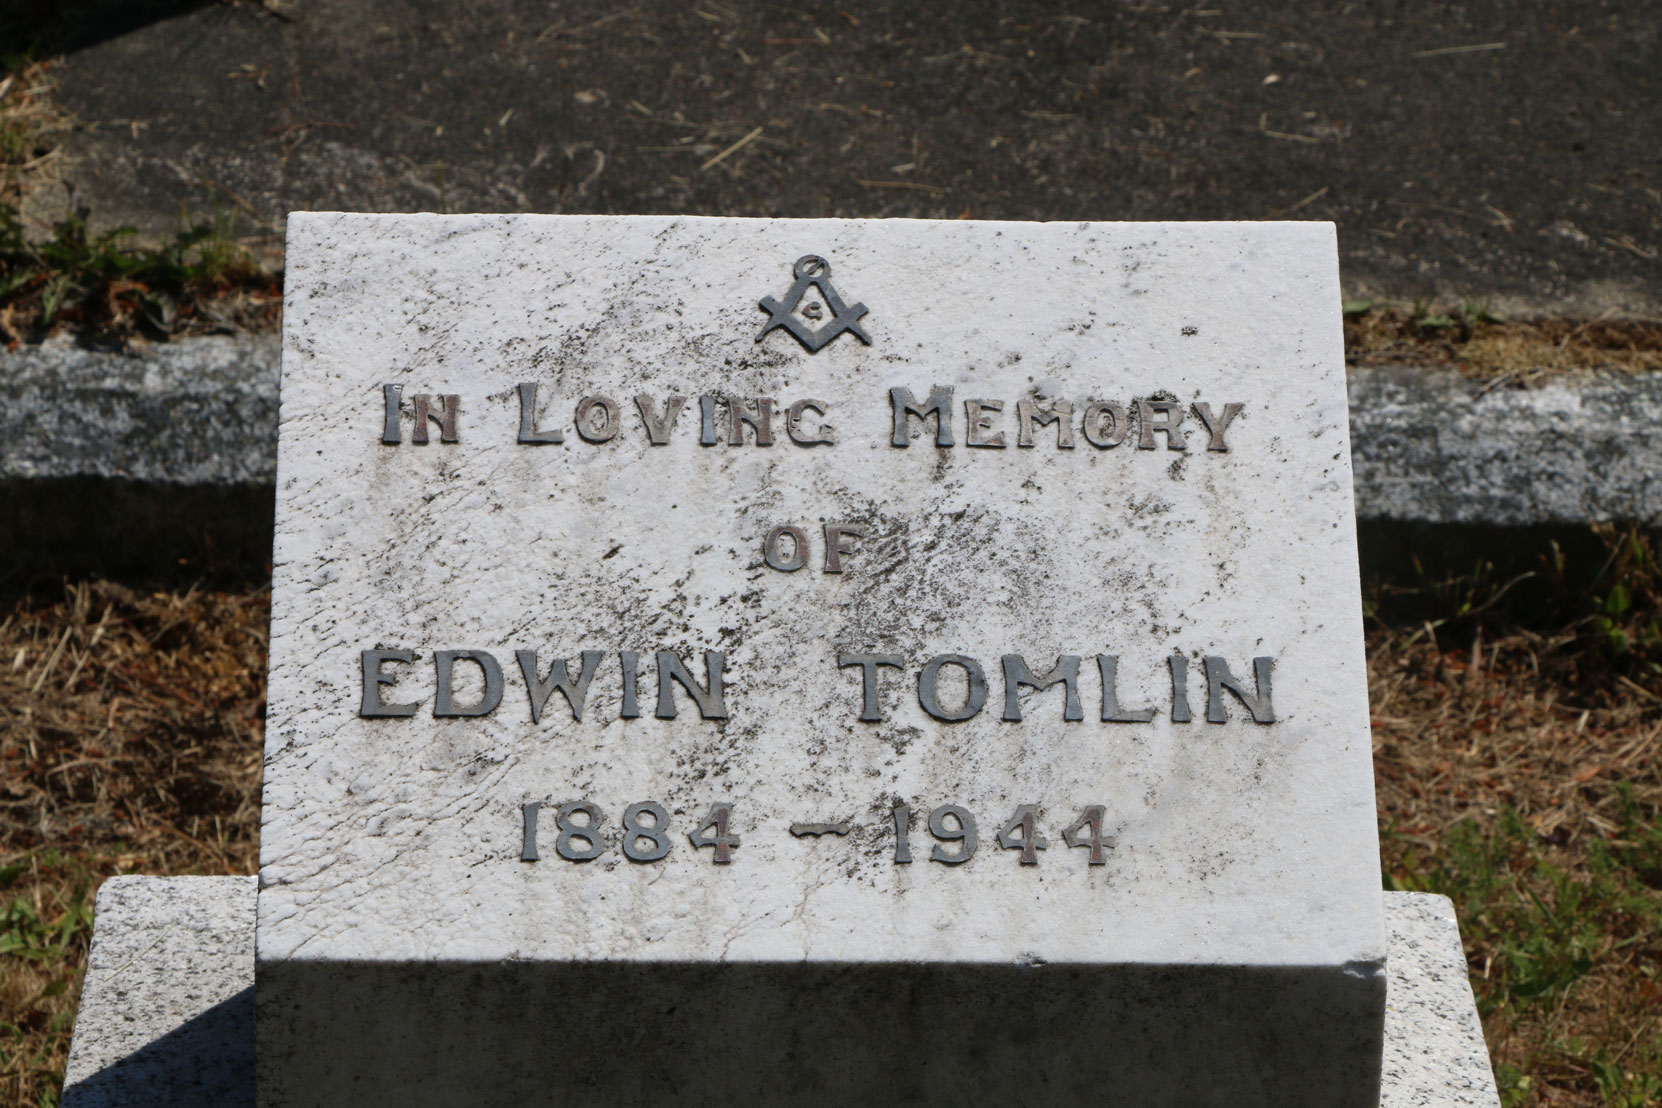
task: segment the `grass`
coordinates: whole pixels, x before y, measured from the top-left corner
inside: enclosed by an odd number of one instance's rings
[[[20,604],[0,620],[0,1104],[56,1105],[90,931],[90,904],[102,879],[116,873],[252,873],[256,860],[267,608],[264,591],[145,594],[103,582],[73,585],[51,603]]]
[[[71,199],[70,210],[43,237],[26,234],[18,213],[23,191],[48,179],[58,153],[54,140],[68,125],[51,107],[50,65],[12,56],[0,61],[0,340],[12,348],[66,330],[97,343],[116,345],[216,331],[266,331],[278,327],[282,273],[259,267],[238,239],[234,223],[224,212],[202,221],[183,211],[171,242],[145,244],[130,227],[91,233],[88,212]],[[1633,320],[1500,320],[1480,304],[1395,306],[1359,299],[1343,303],[1347,359],[1354,364],[1446,365],[1474,375],[1515,377],[1524,382],[1551,373],[1597,369],[1637,372],[1662,370],[1662,323]]]
[[[64,117],[53,105],[51,95],[50,65],[36,61],[28,55],[0,55],[0,203],[17,205],[26,186],[49,171],[58,157],[55,138],[67,126]]]
[[[1498,319],[1476,302],[1438,308],[1423,302],[1407,307],[1375,304],[1364,299],[1343,304],[1347,360],[1353,364],[1385,364],[1442,365],[1476,376],[1512,375],[1524,381],[1551,373],[1592,370],[1647,372],[1662,370],[1662,322],[1632,320]]]
[[[158,247],[134,243],[134,229],[122,227],[94,235],[88,231],[85,211],[67,215],[44,241],[29,241],[15,209],[0,205],[0,337],[11,347],[42,339],[60,329],[71,328],[95,341],[120,344],[138,336],[161,340],[193,334],[266,329],[275,326],[280,309],[280,278],[260,271],[237,240],[233,220],[221,213],[210,222],[191,223],[187,212],[173,241]]]
[[[0,340],[12,348],[67,329],[98,344],[124,345],[134,338],[162,339],[219,331],[268,329],[275,326],[280,308],[280,275],[262,271],[239,241],[234,221],[223,211],[204,221],[182,210],[179,229],[169,243],[141,243],[134,228],[122,227],[94,233],[89,228],[90,213],[71,196],[69,209],[45,236],[27,233],[20,212],[24,192],[44,185],[59,154],[55,141],[67,123],[51,106],[50,65],[11,55],[0,60]]]
[[[12,348],[67,330],[96,343],[122,345],[138,338],[157,340],[202,333],[274,330],[280,324],[282,273],[261,269],[239,240],[233,218],[223,212],[204,222],[183,211],[173,240],[159,245],[140,242],[132,227],[91,233],[86,210],[68,212],[43,239],[28,236],[15,208],[0,189],[0,340]],[[1343,305],[1347,362],[1352,364],[1444,366],[1477,376],[1516,378],[1522,384],[1556,373],[1592,370],[1647,372],[1662,370],[1662,323],[1633,320],[1498,320],[1473,303],[1436,311],[1426,303],[1404,308],[1351,300]],[[0,124],[0,168],[6,164],[6,129]]]
[[[1662,725],[1662,656],[1641,630],[1659,614],[1658,572],[1649,536],[1604,527],[1571,555],[1545,543],[1529,577],[1483,561],[1454,574],[1413,561],[1370,584],[1368,650],[1385,886],[1447,893],[1455,900],[1492,1056],[1507,1108],[1660,1108],[1662,1095],[1662,776],[1657,767]],[[106,582],[81,582],[50,596],[16,602],[0,620],[0,1103],[55,1105],[90,931],[89,906],[102,879],[115,873],[251,873],[256,865],[267,598],[264,588],[147,593]],[[1619,586],[1627,602],[1616,616],[1609,600]]]
[[[1657,768],[1662,726],[1661,651],[1646,631],[1659,613],[1653,539],[1639,532],[1602,528],[1600,563],[1573,574],[1561,549],[1548,545],[1528,581],[1481,564],[1457,575],[1420,571],[1375,589],[1369,644],[1377,790],[1386,886],[1445,893],[1455,901],[1497,1078],[1505,1106],[1654,1108],[1662,1102],[1662,773]]]
[[[1414,563],[1372,584],[1367,642],[1385,887],[1442,892],[1454,898],[1496,1073],[1506,1108],[1662,1108],[1662,779],[1657,770],[1662,721],[1662,584],[1651,537],[1603,529],[1598,564],[1589,567],[1548,546],[1526,574],[1481,561],[1454,573]],[[256,864],[267,602],[265,590],[139,592],[108,581],[67,583],[57,596],[18,602],[0,616],[0,1102],[56,1106],[98,885],[113,873],[252,873]],[[25,234],[15,207],[28,181],[51,169],[59,120],[49,109],[49,67],[9,58],[0,77],[0,338],[13,346],[64,331],[114,345],[219,330],[270,330],[279,322],[281,277],[252,264],[228,217],[196,222],[185,212],[171,242],[145,245],[128,228],[92,234],[86,211],[71,211],[42,239]],[[1354,363],[1442,364],[1476,375],[1662,370],[1662,325],[1629,321],[1497,320],[1479,305],[1391,307],[1353,301],[1344,305],[1347,357]]]

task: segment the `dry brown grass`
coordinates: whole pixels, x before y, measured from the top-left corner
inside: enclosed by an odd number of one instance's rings
[[[50,63],[0,60],[0,342],[10,348],[67,330],[103,346],[124,346],[135,340],[166,340],[201,334],[273,330],[280,324],[281,275],[263,269],[237,231],[233,217],[221,210],[210,220],[194,220],[182,211],[180,228],[170,243],[145,244],[127,227],[92,232],[78,192],[70,186],[62,209],[46,198],[61,195],[53,188],[61,161],[57,139],[68,129],[69,120],[52,105]]]
[[[251,874],[256,865],[267,610],[266,592],[141,594],[110,583],[72,585],[61,602],[21,605],[0,619],[0,1103],[55,1103],[90,929],[88,907],[102,878],[119,873]]]
[[[1370,630],[1369,648],[1384,868],[1389,884],[1446,891],[1455,897],[1507,1108],[1654,1108],[1662,1093],[1642,1083],[1662,1058],[1662,937],[1662,839],[1653,826],[1662,804],[1662,708],[1657,679],[1642,668],[1613,668],[1591,621],[1556,636],[1520,629],[1450,638],[1451,624]],[[97,883],[113,873],[250,873],[255,867],[267,609],[266,591],[139,594],[110,583],[72,585],[61,600],[20,604],[0,620],[0,905],[10,904],[1,920],[0,1021],[0,1101],[55,1104]]]
[[[1662,1104],[1662,1087],[1642,1083],[1662,1062],[1662,854],[1654,823],[1662,808],[1662,778],[1657,758],[1662,732],[1662,703],[1652,691],[1619,677],[1615,692],[1577,674],[1581,636],[1515,633],[1486,642],[1479,634],[1463,645],[1440,643],[1424,630],[1375,632],[1370,639],[1370,679],[1383,867],[1399,886],[1448,892],[1456,900],[1491,1051],[1509,1105],[1638,1107]]]
[[[21,62],[11,69],[0,67],[0,202],[19,208],[25,190],[55,179],[57,166],[61,156],[56,141],[69,125],[69,119],[52,102],[51,62]]]
[[[1386,307],[1348,313],[1344,324],[1347,361],[1353,364],[1409,364],[1419,366],[1444,366],[1474,375],[1512,374],[1523,378],[1556,373],[1593,370],[1648,372],[1662,370],[1662,323],[1633,320],[1579,320],[1575,319],[1497,320],[1476,307],[1454,308],[1446,312]]]

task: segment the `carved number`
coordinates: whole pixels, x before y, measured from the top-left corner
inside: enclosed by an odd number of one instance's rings
[[[1105,865],[1103,829],[1106,808],[1102,805],[1089,805],[1082,810],[1078,820],[1063,832],[1064,842],[1070,847],[1088,847],[1090,851],[1088,858],[1088,865]],[[1089,838],[1081,838],[1080,833],[1088,829]]]
[[[1024,803],[1017,808],[1011,818],[998,833],[997,840],[1003,849],[1021,849],[1020,863],[1024,865],[1037,865],[1037,850],[1047,849],[1049,843],[1037,829],[1037,805]],[[1014,833],[1019,830],[1022,835],[1017,839]]]
[[[909,864],[913,861],[909,841],[911,809],[905,802],[896,802],[892,812],[896,837],[895,864]]]
[[[571,801],[557,807],[555,821],[559,832],[555,848],[560,857],[575,862],[593,861],[604,853],[603,811],[591,801]],[[670,851],[669,812],[655,801],[643,801],[628,806],[623,817],[622,852],[631,862],[648,863],[663,860]],[[939,841],[931,846],[929,859],[952,867],[972,859],[979,843],[975,817],[962,806],[947,803],[928,811],[927,829]],[[995,836],[1001,848],[1020,851],[1020,865],[1037,865],[1039,851],[1048,849],[1048,841],[1038,828],[1038,804],[1020,804]],[[731,865],[733,850],[741,845],[740,836],[731,830],[732,804],[716,803],[687,837],[694,849],[712,848],[712,864]],[[1105,806],[1099,804],[1082,807],[1078,818],[1061,833],[1066,846],[1088,849],[1088,865],[1103,866],[1115,840],[1104,835]],[[910,864],[913,860],[910,841],[913,810],[905,801],[896,801],[892,808],[896,864]],[[538,861],[537,830],[540,802],[521,804],[523,826],[521,861]],[[941,844],[962,843],[955,851]]]
[[[641,863],[657,861],[665,857],[671,847],[667,834],[668,812],[660,805],[651,801],[644,801],[629,806],[623,818],[623,852],[630,861]],[[651,815],[653,822],[644,826],[640,821],[641,815]],[[640,845],[643,840],[652,844],[644,848]]]
[[[689,834],[689,840],[695,848],[710,847],[714,849],[713,863],[725,865],[731,862],[731,850],[741,845],[739,836],[730,832],[731,804],[719,803],[714,805],[695,830]]]
[[[972,814],[959,805],[948,804],[932,809],[928,815],[928,829],[934,837],[948,843],[961,840],[962,847],[953,852],[938,844],[931,847],[930,860],[952,866],[961,865],[973,858],[978,842],[976,822]],[[1004,849],[1020,851],[1019,862],[1023,865],[1037,865],[1039,851],[1048,849],[1048,840],[1039,828],[1038,804],[1022,804],[996,834],[997,843]],[[1089,805],[1082,809],[1079,818],[1062,833],[1063,840],[1070,847],[1089,848],[1088,865],[1098,866],[1106,864],[1106,852],[1114,847],[1113,838],[1104,836],[1105,805]],[[905,801],[896,801],[892,809],[895,837],[895,863],[904,865],[912,861],[910,842],[912,810]]]
[[[561,805],[557,813],[556,822],[559,832],[556,844],[557,853],[567,860],[579,862],[590,861],[600,856],[605,848],[599,830],[604,817],[597,805],[587,801],[574,801]],[[573,822],[571,816],[577,812],[583,812],[588,820],[584,823]],[[572,844],[575,838],[588,844],[586,848],[580,849]]]
[[[596,804],[587,800],[567,802],[558,807],[555,820],[559,832],[555,846],[560,857],[573,862],[586,862],[599,858],[606,848],[601,826],[606,816]],[[654,800],[630,804],[623,816],[622,852],[631,862],[648,863],[662,860],[670,852],[669,812]],[[740,837],[731,831],[732,804],[716,803],[688,838],[695,848],[711,847],[715,864],[731,864],[732,850],[740,845]],[[540,802],[522,804],[523,831],[521,861],[537,862],[537,827]],[[578,813],[585,817],[580,821],[574,818]]]
[[[948,804],[937,807],[930,812],[928,822],[930,831],[935,837],[944,841],[962,840],[962,849],[955,853],[948,852],[939,844],[933,845],[930,856],[932,861],[954,866],[969,861],[974,854],[977,846],[976,822],[971,814],[960,806]],[[950,815],[957,823],[956,829],[947,828],[945,820]]]

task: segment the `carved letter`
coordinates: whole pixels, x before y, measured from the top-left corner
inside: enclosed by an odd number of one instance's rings
[[[649,441],[651,445],[667,445],[675,422],[686,402],[686,398],[672,394],[667,397],[664,406],[664,414],[660,419],[654,412],[652,397],[647,394],[638,394],[635,398],[636,405],[647,431]]]
[[[1172,722],[1187,723],[1191,721],[1191,714],[1187,692],[1188,659],[1184,656],[1177,653],[1168,658],[1172,687],[1172,704],[1170,717]]]
[[[1041,425],[1058,424],[1058,449],[1073,449],[1075,445],[1072,421],[1073,409],[1071,404],[1061,400],[1045,401],[1024,399],[1017,403],[1018,429],[1018,447],[1034,447],[1034,427]]]
[[[878,706],[877,667],[903,668],[903,660],[900,656],[891,654],[861,654],[839,653],[837,659],[838,668],[862,667],[862,708],[858,718],[865,722],[880,722],[883,718]]]
[[[700,436],[699,441],[701,446],[714,446],[717,442],[715,420],[715,410],[717,402],[717,397],[706,394],[699,397],[700,411]]]
[[[811,410],[823,418],[827,410],[824,402],[813,399],[804,399],[796,402],[788,409],[786,427],[788,435],[793,442],[801,446],[822,445],[831,445],[834,441],[822,421],[819,428],[820,434],[810,435],[802,430],[801,425],[804,411]]]
[[[622,674],[622,685],[620,718],[629,719],[638,718],[639,714],[637,698],[638,652],[620,651],[619,655]]]
[[[1193,408],[1209,434],[1209,440],[1206,449],[1210,451],[1228,452],[1229,448],[1225,441],[1224,435],[1229,425],[1240,413],[1245,406],[1240,403],[1225,403],[1222,418],[1215,417],[1209,403],[1196,403]]]
[[[1101,719],[1105,722],[1119,722],[1138,723],[1151,721],[1155,713],[1153,708],[1134,710],[1121,709],[1117,695],[1117,668],[1118,656],[1098,655],[1097,659],[1102,686]]]
[[[384,444],[393,445],[401,445],[400,410],[400,386],[393,384],[384,384],[383,389],[384,417],[383,433],[381,439]]]
[[[968,428],[966,437],[967,445],[973,447],[1004,448],[1005,441],[1003,432],[989,434],[992,426],[992,416],[986,413],[1001,412],[1004,406],[1002,401],[978,400],[965,400],[965,408]]]
[[[582,651],[581,656],[581,672],[575,684],[569,680],[566,662],[558,657],[553,661],[547,679],[539,678],[536,651],[518,650],[516,656],[528,689],[532,722],[538,723],[549,696],[557,689],[565,696],[574,721],[581,721],[587,691],[603,655],[597,651]]]
[[[361,650],[362,688],[360,715],[366,718],[389,718],[414,716],[418,704],[385,704],[380,697],[381,686],[395,684],[396,678],[382,672],[381,665],[386,662],[412,663],[416,657],[412,651],[396,649]]]
[[[927,713],[935,718],[952,722],[968,720],[977,714],[985,703],[987,692],[984,672],[976,661],[966,656],[950,654],[936,656],[927,661],[919,674],[918,685],[919,702]],[[968,688],[965,705],[956,712],[944,710],[939,701],[937,688],[939,669],[946,664],[957,665],[966,671]]]
[[[771,424],[773,412],[773,402],[771,398],[759,397],[752,401],[743,401],[736,398],[729,398],[727,403],[729,415],[729,428],[728,445],[741,447],[744,443],[744,425],[748,424],[754,431],[754,441],[757,446],[769,446],[773,444]],[[756,415],[751,415],[746,409],[754,405]]]
[[[843,573],[841,558],[853,554],[852,546],[844,546],[844,539],[863,536],[867,529],[862,525],[836,524],[827,524],[823,526],[826,546],[824,573]]]
[[[616,402],[605,395],[591,395],[581,399],[576,407],[575,422],[578,433],[584,440],[593,443],[609,441],[617,435],[620,429],[620,415]],[[597,410],[603,417],[598,423],[590,418]]]
[[[656,653],[658,692],[655,716],[661,719],[673,719],[677,717],[671,680],[679,683],[695,700],[702,719],[727,719],[723,697],[723,674],[724,652],[706,650],[704,654],[707,674],[707,687],[700,687],[677,655],[667,651],[660,651]]]
[[[479,717],[487,715],[499,705],[503,690],[503,677],[499,666],[493,655],[481,650],[443,650],[435,652],[436,688],[434,717]],[[456,660],[472,661],[481,668],[484,678],[484,689],[480,702],[470,707],[458,707],[453,700],[452,677],[453,665]]]
[[[1249,693],[1237,678],[1233,677],[1222,657],[1205,656],[1203,660],[1208,692],[1207,721],[1214,723],[1223,723],[1227,721],[1220,689],[1228,689],[1246,706],[1254,721],[1261,724],[1273,723],[1275,719],[1271,698],[1271,676],[1273,657],[1258,657],[1253,659],[1256,688],[1255,693]]]
[[[1020,707],[1019,686],[1026,685],[1040,692],[1059,683],[1064,684],[1064,721],[1082,721],[1082,709],[1078,694],[1078,669],[1080,660],[1078,656],[1060,656],[1055,666],[1041,677],[1034,676],[1021,655],[1008,653],[1001,658],[1005,687],[1005,703],[1003,719],[1007,721],[1019,721],[1023,718]]]
[[[770,568],[783,572],[794,572],[805,567],[808,549],[805,535],[801,529],[791,525],[779,525],[770,530],[764,540],[764,561]],[[780,538],[788,534],[793,540],[793,546],[790,557],[786,558],[780,550]]]
[[[1093,402],[1086,407],[1082,420],[1082,433],[1087,441],[1099,449],[1115,448],[1124,441],[1129,430],[1129,421],[1125,407],[1113,402]]]
[[[893,411],[893,425],[892,446],[907,447],[909,443],[909,431],[908,416],[915,416],[922,423],[932,414],[936,419],[936,446],[951,447],[954,443],[951,427],[952,386],[933,388],[926,402],[920,407],[908,388],[896,387],[891,389],[890,394]]]
[[[1138,445],[1140,449],[1155,450],[1155,432],[1165,432],[1168,450],[1181,451],[1186,449],[1186,433],[1178,429],[1183,417],[1182,407],[1178,402],[1161,400],[1139,400],[1140,439]],[[1160,422],[1154,422],[1155,413],[1160,413]]]
[[[563,435],[560,430],[540,431],[535,428],[535,416],[538,392],[538,385],[534,383],[522,383],[517,386],[520,411],[519,428],[517,441],[522,444],[556,444],[563,443]]]
[[[445,443],[454,443],[458,441],[459,396],[447,394],[439,397],[440,404],[437,413],[432,410],[432,397],[426,394],[419,394],[413,397],[415,427],[412,432],[411,443],[425,446],[429,441],[428,422],[437,423],[440,429],[440,442]]]

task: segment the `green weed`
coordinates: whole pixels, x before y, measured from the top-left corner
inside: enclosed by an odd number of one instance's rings
[[[1662,1100],[1662,1076],[1654,1072],[1641,1072],[1624,1068],[1617,1063],[1601,1057],[1593,1060],[1591,1065],[1596,1085],[1606,1104],[1612,1108],[1651,1108]],[[1662,1058],[1662,1051],[1653,1047],[1652,1054]]]
[[[82,859],[69,858],[50,848],[31,852],[0,869],[0,1074],[6,1082],[17,1081],[19,1092],[33,1086],[37,1105],[55,1106],[64,1054],[73,1028],[74,995],[91,937],[92,909],[87,893],[98,878]]]
[[[1488,827],[1469,820],[1452,829],[1432,856],[1408,849],[1386,877],[1386,888],[1438,892],[1452,897],[1458,908],[1480,1012],[1489,1028],[1537,1027],[1522,1065],[1506,1063],[1496,1067],[1497,1084],[1507,1108],[1530,1105],[1542,1075],[1589,1075],[1605,1108],[1656,1108],[1662,1095],[1662,1030],[1654,1017],[1634,1028],[1610,1027],[1595,1040],[1562,1032],[1565,1009],[1598,1008],[1598,975],[1603,974],[1602,988],[1632,988],[1638,1000],[1662,998],[1656,959],[1662,948],[1662,829],[1625,784],[1619,786],[1621,824],[1614,834],[1587,843],[1582,866],[1565,865],[1553,857],[1552,845],[1533,832],[1515,810],[1503,811]]]
[[[1610,553],[1599,579],[1603,590],[1597,601],[1598,609],[1592,623],[1593,633],[1600,638],[1612,661],[1647,674],[1662,674],[1662,570],[1658,563],[1653,537],[1633,527],[1625,531],[1604,527]]]
[[[163,338],[178,331],[206,300],[245,285],[272,284],[260,274],[237,239],[234,219],[222,211],[208,222],[190,222],[188,212],[182,213],[180,228],[171,241],[157,248],[139,244],[133,227],[121,227],[95,234],[89,230],[85,211],[71,213],[55,225],[49,239],[30,242],[15,208],[0,205],[0,325],[12,342],[42,337],[61,324],[76,323],[92,331],[119,336],[139,331]]]

